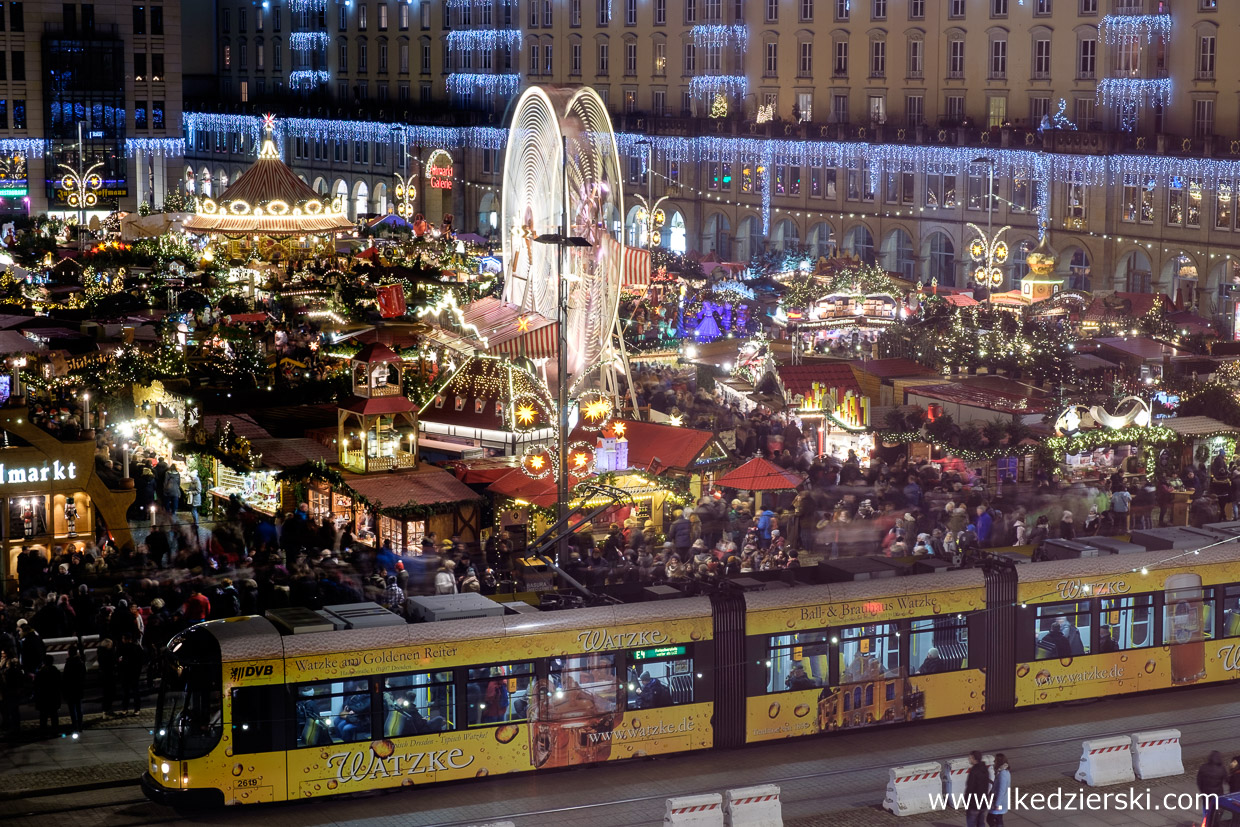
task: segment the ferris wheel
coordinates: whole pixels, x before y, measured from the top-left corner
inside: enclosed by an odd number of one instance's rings
[[[606,106],[593,88],[533,86],[525,91],[516,104],[505,157],[502,215],[505,280],[504,299],[526,311],[556,320],[559,272],[566,279],[568,293],[567,342],[568,381],[575,390],[594,388],[618,401],[620,372],[633,388],[618,323],[623,247],[616,238],[624,211],[619,155]],[[534,241],[540,235],[560,234],[565,207],[568,213],[564,226],[565,235],[587,239],[589,246],[564,248],[562,268],[556,268],[560,246]]]

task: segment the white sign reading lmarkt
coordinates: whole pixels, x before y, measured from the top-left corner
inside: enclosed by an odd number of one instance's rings
[[[57,460],[49,466],[46,462],[40,467],[32,466],[25,468],[8,468],[0,462],[0,484],[23,484],[52,481],[60,481],[76,479],[77,475],[77,468],[76,463],[70,462],[66,465]]]

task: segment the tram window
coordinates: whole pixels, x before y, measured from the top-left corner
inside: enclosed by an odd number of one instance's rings
[[[767,657],[764,663],[767,671],[767,692],[808,689],[827,685],[829,681],[828,658],[830,651],[829,634],[823,630],[786,635],[777,635],[770,638]]]
[[[616,711],[618,686],[614,654],[589,654],[573,656],[555,657],[549,660],[547,684],[545,698],[545,713],[539,716],[547,720],[564,720],[608,715]]]
[[[966,620],[952,616],[948,617],[938,617],[912,621],[910,640],[910,674],[930,674],[968,668],[968,632]]]
[[[372,737],[371,697],[368,679],[354,679],[343,681],[328,681],[299,685],[295,693],[298,747],[324,746],[336,743],[347,743],[368,740]]]
[[[455,729],[455,688],[452,682],[453,675],[451,671],[390,676],[383,679],[383,696],[384,713],[383,734],[387,737],[400,737],[438,733]]]
[[[630,653],[627,682],[627,709],[655,708],[694,702],[694,672],[692,659],[687,657],[654,659],[635,659],[636,653]]]
[[[233,751],[237,754],[252,754],[286,749],[285,743],[277,743],[276,730],[278,714],[277,708],[283,705],[283,699],[287,697],[281,685],[234,688],[231,692],[232,730]]]
[[[900,641],[893,624],[873,624],[842,629],[839,635],[840,683],[854,683],[871,680],[886,674],[890,674],[899,668],[899,649]]]
[[[217,745],[223,732],[222,717],[223,697],[219,646],[212,635],[200,627],[192,627],[170,640],[166,656],[166,668],[156,708],[154,744],[157,753],[170,759],[186,760],[205,756]]]
[[[528,694],[533,674],[532,664],[528,662],[512,664],[470,668],[467,690],[469,726],[481,726],[508,721],[519,721],[528,719]]]
[[[1152,595],[1145,594],[1118,598],[1102,598],[1100,605],[1099,639],[1094,651],[1100,653],[1147,647],[1154,644],[1154,616]]]
[[[1063,658],[1086,654],[1090,651],[1090,603],[1086,601],[1037,606],[1037,625],[1035,631],[1037,638],[1037,659]]]
[[[1215,633],[1214,621],[1218,594],[1215,588],[1201,588],[1199,575],[1186,574],[1168,576],[1165,591],[1163,621],[1163,645],[1213,638]],[[1240,587],[1230,586],[1223,590],[1223,637],[1240,637]],[[1189,581],[1181,579],[1187,576]]]

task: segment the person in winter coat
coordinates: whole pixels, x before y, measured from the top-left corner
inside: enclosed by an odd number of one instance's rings
[[[1008,799],[1011,781],[1010,770],[1006,757],[1003,753],[996,753],[994,760],[994,778],[992,790],[993,802],[987,820],[988,827],[1004,827],[1004,816],[1008,810]]]
[[[170,466],[164,476],[162,493],[164,506],[170,517],[174,520],[178,511],[182,495],[181,484],[181,475],[176,464]]]
[[[675,519],[669,528],[667,538],[672,543],[676,554],[682,558],[686,558],[693,542],[691,522],[684,515],[682,510],[675,513]]]
[[[20,729],[21,713],[20,708],[22,697],[26,689],[27,675],[16,658],[9,658],[3,672],[0,676],[0,698],[3,704],[3,720],[5,732],[11,735],[16,735]]]
[[[185,501],[190,512],[193,526],[198,526],[198,510],[202,503],[202,485],[197,473],[189,470],[183,479],[182,486],[185,496]]]
[[[98,643],[96,652],[99,671],[99,677],[102,696],[101,702],[104,715],[110,717],[113,713],[113,706],[115,695],[117,660],[117,654],[114,641],[107,637],[101,637]]]
[[[966,800],[966,827],[983,827],[985,817],[988,809],[984,804],[983,798],[989,791],[991,784],[990,774],[980,751],[975,750],[970,753],[969,758],[970,767],[967,774],[965,790]]]
[[[1206,795],[1221,796],[1226,793],[1225,786],[1228,780],[1228,772],[1222,754],[1217,750],[1211,752],[1206,762],[1198,770],[1196,781],[1199,793]],[[1220,820],[1220,810],[1216,799],[1207,799],[1204,806],[1205,826],[1210,827],[1217,827]]]
[[[80,732],[83,727],[82,698],[84,694],[86,678],[86,665],[79,646],[74,644],[70,648],[62,676],[62,695],[67,707],[71,732]]]
[[[1074,540],[1076,535],[1076,529],[1072,512],[1065,510],[1062,516],[1059,531],[1060,539],[1067,540]]]
[[[455,562],[451,560],[444,560],[437,572],[434,580],[435,590],[435,594],[439,595],[446,594],[456,594],[458,590],[454,571],[455,567]]]
[[[117,659],[122,689],[121,702],[122,708],[131,702],[133,714],[139,713],[141,708],[140,685],[142,668],[145,658],[145,653],[132,635],[125,635],[118,650]]]
[[[35,674],[41,667],[46,650],[46,645],[36,629],[23,619],[18,621],[20,640],[20,659],[22,667],[29,674]]]
[[[33,694],[40,721],[39,726],[41,736],[46,736],[58,728],[58,714],[62,701],[62,686],[61,673],[55,666],[53,658],[45,654],[42,666],[34,677]]]
[[[1231,794],[1240,793],[1240,756],[1236,756],[1231,759],[1229,766],[1230,774],[1228,784]]]

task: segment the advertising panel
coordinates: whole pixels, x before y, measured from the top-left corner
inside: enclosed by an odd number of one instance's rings
[[[953,672],[907,677],[902,671],[889,675],[877,675],[866,680],[829,687],[751,697],[747,701],[746,741],[751,743],[931,718],[945,717],[985,711],[984,674],[979,670],[972,669]]]
[[[984,591],[979,587],[931,592],[923,592],[877,597],[852,602],[829,602],[752,612],[747,617],[747,634],[783,634],[790,630],[852,625],[975,611],[984,609]]]

